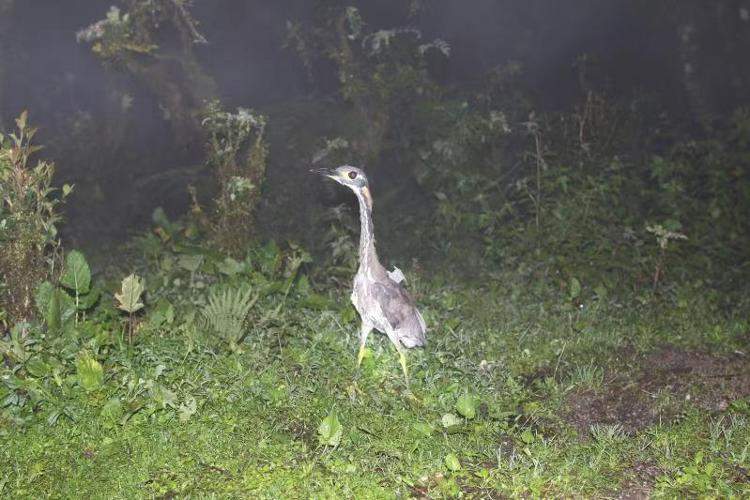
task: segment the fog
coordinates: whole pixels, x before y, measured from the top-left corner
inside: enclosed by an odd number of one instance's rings
[[[533,99],[536,112],[571,108],[588,88],[604,89],[611,96],[627,99],[639,95],[658,101],[664,112],[697,123],[700,114],[722,115],[747,101],[746,84],[748,65],[743,43],[748,39],[747,7],[743,1],[726,1],[710,7],[704,2],[668,2],[579,0],[564,2],[554,0],[453,2],[448,0],[410,3],[398,1],[355,2],[371,31],[407,26],[419,29],[424,39],[441,38],[449,43],[452,55],[431,68],[435,79],[450,89],[471,88],[491,69],[515,60],[524,67],[519,83]],[[26,108],[40,129],[39,142],[46,145],[45,156],[57,162],[59,183],[75,183],[78,190],[66,214],[65,236],[80,242],[101,238],[121,240],[145,227],[155,206],[162,206],[171,214],[180,214],[187,208],[186,184],[207,181],[207,173],[200,168],[206,152],[199,135],[191,136],[172,127],[158,92],[121,69],[106,66],[92,54],[90,45],[76,41],[76,32],[105,17],[110,4],[94,0],[5,1],[0,46],[3,57],[0,93],[0,124],[7,130],[13,118]],[[214,86],[208,92],[190,98],[217,97],[226,108],[252,107],[270,115],[271,147],[268,172],[269,182],[284,182],[279,172],[302,171],[309,165],[279,153],[292,131],[280,127],[285,104],[336,99],[338,81],[335,70],[319,67],[312,82],[295,51],[284,47],[288,21],[311,22],[316,8],[314,1],[195,1],[191,11],[208,43],[194,45],[195,58]],[[588,64],[584,82],[576,62],[585,57]],[[733,30],[719,32],[719,21]],[[420,6],[417,14],[409,15],[410,6]],[[127,111],[117,108],[127,101]]]

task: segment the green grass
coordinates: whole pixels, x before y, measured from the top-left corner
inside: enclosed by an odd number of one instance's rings
[[[143,271],[149,278],[147,308],[132,348],[123,339],[123,319],[104,301],[85,321],[53,339],[51,335],[26,348],[30,356],[24,363],[3,368],[3,409],[0,418],[0,494],[11,497],[67,497],[116,498],[189,496],[332,497],[385,498],[411,496],[483,498],[495,495],[616,497],[621,491],[670,496],[703,495],[720,497],[749,495],[747,465],[750,458],[750,419],[747,318],[718,311],[701,295],[688,296],[680,306],[662,296],[645,301],[583,300],[581,307],[571,305],[567,295],[540,284],[499,285],[412,276],[412,286],[430,327],[427,349],[409,352],[411,391],[406,390],[394,349],[383,335],[373,335],[361,370],[355,368],[358,326],[345,290],[311,291],[304,278],[285,282],[282,269],[261,271],[262,263],[226,276],[212,268],[221,258],[208,256],[197,272],[165,264],[169,252]],[[248,318],[249,333],[241,345],[233,348],[202,325],[199,313],[211,289],[249,282],[262,296]],[[73,361],[85,350],[103,365],[104,385],[88,392],[79,385]],[[317,426],[333,411],[344,429],[338,447],[321,446]],[[152,319],[158,300],[175,305],[174,320]],[[456,403],[467,394],[477,403],[473,419],[463,418]],[[49,369],[32,369],[36,357]]]

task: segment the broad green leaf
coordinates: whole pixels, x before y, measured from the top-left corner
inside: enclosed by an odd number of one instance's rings
[[[140,300],[145,288],[140,278],[133,274],[132,274],[123,279],[120,293],[115,293],[115,298],[118,302],[117,307],[122,310],[131,314],[143,308],[144,304]]]
[[[447,454],[444,459],[444,462],[447,468],[451,471],[457,471],[461,470],[461,466],[460,462],[458,458],[454,453]]]
[[[175,316],[174,308],[170,302],[167,299],[161,298],[149,316],[148,322],[151,327],[158,328],[165,324],[173,324]]]
[[[92,288],[89,292],[80,296],[79,298],[78,309],[84,311],[90,309],[94,306],[100,297],[101,291],[96,288]]]
[[[70,322],[75,318],[76,309],[74,301],[67,292],[61,289],[57,288],[55,292],[59,300],[62,325],[63,327]]]
[[[46,323],[49,331],[56,332],[60,330],[66,323],[74,317],[75,311],[75,304],[68,294],[57,288],[49,282],[45,280],[37,289],[35,296],[36,306]]]
[[[522,441],[526,444],[530,444],[534,442],[534,435],[529,429],[525,429],[521,435],[521,437]]]
[[[119,398],[115,397],[110,399],[105,403],[100,412],[100,417],[106,421],[113,423],[118,421],[121,419],[124,412],[123,406]]]
[[[181,422],[187,422],[193,414],[194,415],[197,411],[197,400],[191,396],[186,399],[184,403],[179,406],[178,411],[178,417]]]
[[[35,296],[35,300],[37,308],[44,319],[50,331],[59,331],[61,324],[61,314],[59,300],[59,296],[57,296],[55,287],[49,281],[45,281],[38,286]]]
[[[459,398],[455,406],[459,414],[465,418],[470,420],[476,417],[476,410],[478,406],[478,399],[472,395],[466,393]]]
[[[83,254],[76,250],[69,252],[66,258],[65,269],[60,282],[64,287],[74,291],[80,295],[85,294],[89,291],[91,276],[90,268]]]
[[[158,409],[165,409],[168,407],[175,408],[177,403],[177,395],[171,390],[160,384],[155,384],[155,385],[150,392],[152,399]]]
[[[414,425],[414,429],[420,434],[426,437],[430,437],[432,433],[434,429],[433,429],[432,425],[423,422],[419,422],[415,424]]]
[[[442,416],[441,420],[443,427],[447,429],[453,427],[460,425],[462,422],[460,418],[456,415],[451,413],[447,413]]]
[[[80,386],[87,391],[92,391],[101,387],[103,383],[103,366],[94,358],[90,354],[86,353],[79,357],[75,362],[77,379]]]
[[[343,428],[338,419],[336,413],[332,411],[321,423],[318,428],[318,437],[321,445],[335,447],[340,444]]]
[[[244,264],[230,257],[227,257],[221,262],[216,266],[221,273],[231,277],[243,272],[245,268]]]
[[[191,273],[193,273],[198,270],[204,259],[204,256],[199,254],[187,254],[179,256],[178,265]]]
[[[34,357],[29,360],[25,363],[24,367],[28,373],[35,377],[40,378],[45,376],[49,374],[50,370],[50,366],[46,363],[39,357]]]

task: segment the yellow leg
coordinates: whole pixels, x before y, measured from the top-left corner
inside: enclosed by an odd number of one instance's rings
[[[360,346],[358,353],[357,360],[357,367],[361,367],[360,366],[365,354],[365,346],[363,342]]]
[[[372,327],[362,322],[360,334],[360,347],[358,352],[357,363],[357,367],[359,368],[364,357],[365,353],[365,346],[368,335],[372,331]]]
[[[399,362],[400,362],[405,379],[407,390],[409,387],[409,380],[407,364],[406,356],[404,352],[401,348],[398,349],[399,353]]]

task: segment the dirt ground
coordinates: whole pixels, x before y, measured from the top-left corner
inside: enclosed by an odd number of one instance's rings
[[[654,424],[675,422],[690,405],[717,415],[727,410],[732,401],[750,396],[750,358],[746,353],[736,352],[729,356],[686,350],[672,346],[664,346],[656,352],[640,359],[630,373],[606,373],[602,387],[598,389],[582,389],[568,395],[566,421],[577,429],[582,439],[590,439],[591,426],[597,424],[620,425],[624,432],[631,435]],[[626,499],[648,499],[655,481],[662,471],[655,463],[638,462],[632,465],[631,478],[621,485],[617,498]],[[750,480],[747,470],[737,472],[739,480]]]

